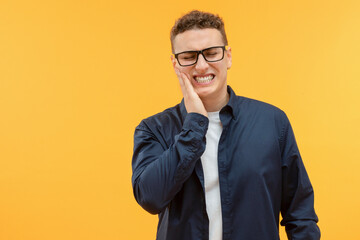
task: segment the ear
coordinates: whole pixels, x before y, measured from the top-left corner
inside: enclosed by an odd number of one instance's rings
[[[227,68],[228,69],[230,69],[232,65],[232,56],[231,49],[229,46],[226,51]]]
[[[175,69],[177,61],[176,60],[174,56],[175,55],[171,55],[171,59],[174,70]]]

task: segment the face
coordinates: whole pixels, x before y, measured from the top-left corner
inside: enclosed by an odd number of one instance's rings
[[[201,54],[199,55],[197,63],[195,65],[183,67],[179,65],[179,64],[173,55],[172,58],[173,67],[186,74],[190,80],[196,92],[202,100],[207,98],[218,99],[223,99],[227,94],[227,71],[231,66],[232,63],[231,58],[231,49],[227,49],[224,54],[224,58],[220,61],[216,62],[207,62]],[[174,51],[176,53],[195,50],[199,51],[214,46],[223,46],[224,44],[221,33],[216,29],[207,28],[209,29],[196,29],[186,31],[177,35],[173,41]]]

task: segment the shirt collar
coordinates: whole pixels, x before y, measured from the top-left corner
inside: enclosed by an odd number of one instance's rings
[[[232,88],[229,86],[227,86],[227,91],[229,94],[229,100],[227,104],[221,109],[220,114],[221,114],[228,111],[231,115],[234,120],[236,120],[236,110],[237,112],[236,103],[236,95]],[[180,111],[182,118],[183,122],[184,121],[187,114],[186,108],[185,107],[184,100],[183,98],[180,104]]]
[[[235,93],[231,87],[229,86],[227,86],[227,90],[229,94],[229,100],[227,104],[221,109],[220,113],[228,110],[230,113],[233,119],[236,120],[237,113],[238,109],[237,105],[238,105],[237,97]]]

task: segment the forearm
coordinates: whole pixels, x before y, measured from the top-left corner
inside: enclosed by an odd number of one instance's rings
[[[285,226],[286,231],[289,239],[297,239],[316,240],[320,239],[320,231],[317,225],[318,219],[314,209],[314,192],[304,166],[299,156],[294,162],[294,163],[283,170],[284,183],[283,186],[283,193],[282,210],[283,220],[281,221],[281,225]]]
[[[287,235],[289,240],[298,240],[296,239],[303,240],[319,240],[321,236],[319,227],[318,226],[316,221],[314,220],[309,219],[306,219],[302,220],[296,220],[287,222],[285,227]]]
[[[159,213],[164,209],[180,190],[183,184],[189,177],[193,171],[195,164],[201,156],[205,149],[205,136],[207,128],[207,118],[194,113],[188,115],[184,123],[183,128],[179,134],[175,136],[175,141],[168,149],[164,150],[164,146],[162,146],[152,133],[142,127],[138,127],[135,133],[135,139],[133,161],[133,179],[132,179],[135,198],[144,209],[153,214]]]
[[[286,120],[284,135],[283,157],[282,174],[282,198],[281,211],[283,218],[281,225],[285,227],[289,239],[294,240],[306,240],[316,240],[320,239],[320,231],[317,225],[318,219],[314,209],[314,191],[299,152],[295,139],[295,137],[289,122]]]

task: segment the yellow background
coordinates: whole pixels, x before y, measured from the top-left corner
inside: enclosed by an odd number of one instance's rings
[[[233,65],[229,73],[229,83],[238,94],[275,104],[287,113],[293,126],[302,155],[315,191],[315,205],[323,238],[328,240],[359,239],[360,167],[359,139],[360,131],[360,2],[356,0],[331,1],[247,0],[219,1],[215,0],[153,1],[112,1],[108,0],[86,1],[28,1],[0,0],[0,240],[127,239],[155,239],[157,217],[149,214],[138,206],[132,194],[131,181],[131,163],[134,127],[144,118],[176,104],[182,96],[170,62],[169,30],[177,18],[189,10],[198,9],[219,13],[223,17],[233,55]],[[286,239],[282,228],[281,239]]]

